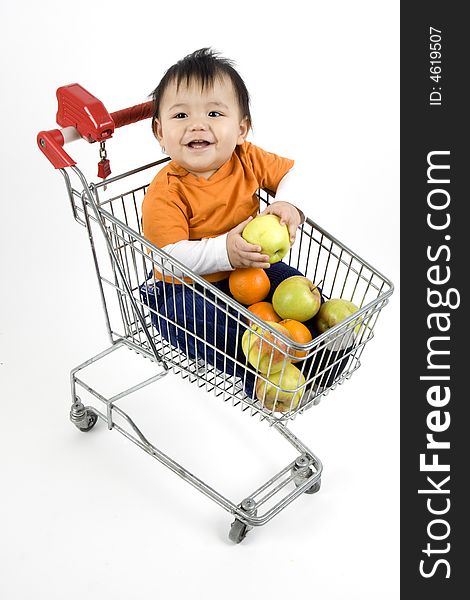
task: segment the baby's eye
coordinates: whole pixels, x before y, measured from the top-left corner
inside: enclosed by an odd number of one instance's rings
[[[178,113],[173,117],[177,119],[182,119],[187,117],[187,114],[182,112]]]
[[[222,113],[221,113],[217,111],[211,111],[208,113],[210,117],[217,117],[222,116]]]

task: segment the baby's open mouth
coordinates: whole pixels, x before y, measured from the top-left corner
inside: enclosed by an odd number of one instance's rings
[[[211,143],[205,140],[193,140],[187,144],[190,148],[197,149],[203,148],[209,146],[210,144]]]

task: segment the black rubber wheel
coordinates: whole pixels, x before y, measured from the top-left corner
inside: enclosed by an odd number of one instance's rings
[[[319,491],[321,487],[321,478],[312,485],[304,491],[304,493],[313,494]],[[310,477],[314,472],[309,468],[308,472],[302,478],[294,479],[294,482],[297,488],[304,484],[306,479]],[[296,473],[297,469],[294,467],[292,474]]]
[[[321,480],[318,480],[318,481],[306,490],[305,491],[304,493],[309,494],[313,494],[319,491],[321,487]]]
[[[244,540],[247,534],[248,530],[247,525],[238,519],[235,519],[231,526],[229,534],[229,539],[233,542],[237,544]]]
[[[83,432],[87,432],[91,430],[95,425],[98,419],[98,415],[94,412],[89,410],[87,410],[86,415],[86,419],[84,423],[79,425],[78,424],[76,425],[79,430]]]

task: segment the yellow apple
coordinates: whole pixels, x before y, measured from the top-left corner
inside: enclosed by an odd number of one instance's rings
[[[302,322],[306,321],[313,317],[319,310],[321,303],[321,296],[317,287],[307,278],[303,276],[291,276],[282,281],[276,288],[273,295],[272,303],[277,314],[284,319],[293,319]]]
[[[242,349],[250,364],[256,369],[262,373],[274,373],[282,369],[285,361],[290,362],[290,358],[287,356],[289,349],[288,345],[279,339],[270,331],[253,323],[250,328],[245,331],[242,338]],[[292,339],[292,337],[287,329],[275,322],[267,321],[269,325],[290,339]]]
[[[261,253],[269,256],[269,263],[273,264],[280,261],[288,252],[290,248],[290,237],[287,225],[281,225],[279,217],[272,214],[259,215],[247,224],[243,230],[242,236],[247,242],[257,245],[261,247]]]
[[[316,326],[320,334],[323,333],[347,318],[354,313],[358,311],[358,307],[353,303],[347,300],[339,298],[337,298],[326,300],[320,308],[316,316]],[[361,325],[358,325],[355,330],[356,334]]]
[[[291,364],[286,364],[284,369],[275,373],[271,373],[266,377],[269,382],[264,381],[262,378],[258,377],[256,384],[256,394],[259,401],[267,408],[276,412],[284,412],[295,409],[298,405],[305,389],[301,387],[305,382],[305,377],[298,368]]]

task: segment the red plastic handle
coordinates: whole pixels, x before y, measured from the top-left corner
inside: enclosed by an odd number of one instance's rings
[[[153,113],[153,102],[151,101],[141,104],[125,109],[111,113],[112,118],[116,128],[131,124],[151,117]]]
[[[151,117],[153,113],[153,102],[151,101],[128,108],[120,110],[110,114],[99,100],[78,84],[72,84],[58,88],[57,93],[58,104],[57,123],[62,127],[74,127],[84,139],[90,142],[103,141],[112,137],[114,129]],[[59,129],[40,132],[37,137],[38,146],[55,168],[64,168],[77,164],[64,150],[64,137]]]
[[[75,127],[79,132],[81,136],[90,142],[99,141],[103,141],[110,138],[114,131],[114,123],[112,118],[104,106],[102,102],[95,97],[81,86],[76,83],[58,88],[56,93],[58,102],[58,108],[56,122],[63,128],[71,126]]]
[[[37,140],[39,148],[52,164],[57,169],[68,167],[75,165],[77,163],[63,150],[64,140],[62,133],[57,129],[53,130],[40,132],[37,136]]]

